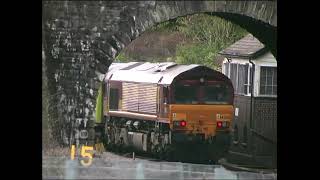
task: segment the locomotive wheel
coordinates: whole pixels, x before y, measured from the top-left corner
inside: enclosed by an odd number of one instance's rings
[[[158,145],[158,151],[157,152],[159,153],[157,153],[159,160],[165,160],[166,158],[166,156],[165,149],[160,146],[162,145]]]
[[[163,158],[162,157],[162,156],[161,152],[162,154],[161,145],[159,144],[155,145],[152,145],[151,152],[154,157],[154,158],[159,159]]]
[[[101,143],[105,141],[104,138],[104,133],[105,135],[104,128],[100,125],[98,126],[96,126],[95,129],[95,136],[94,140],[95,144]]]
[[[124,151],[124,146],[123,139],[121,136],[120,141],[121,142],[118,142],[116,147],[118,148],[116,149],[118,153],[123,153]]]
[[[115,136],[115,129],[112,127],[110,127],[109,131],[108,129],[107,138],[107,145],[110,150],[114,150],[116,149]]]
[[[165,145],[165,153],[164,151],[165,156],[165,160],[170,161],[170,160],[174,160],[174,150],[172,146],[170,145]]]
[[[107,123],[106,121],[102,135],[102,142],[105,148],[106,147],[108,146],[109,139],[108,141],[108,128],[107,130],[108,126],[107,128]]]
[[[160,146],[158,156],[160,160],[166,160],[168,161],[172,159],[172,153],[171,149],[169,145],[166,145],[163,147]]]
[[[160,160],[171,160],[173,156],[172,151],[170,147],[171,146],[165,145],[163,148],[162,145],[158,144],[157,146],[156,144],[153,148],[152,155],[153,153],[154,157]]]

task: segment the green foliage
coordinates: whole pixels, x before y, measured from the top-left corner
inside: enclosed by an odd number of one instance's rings
[[[221,69],[215,61],[217,56],[218,56],[218,52],[222,50],[243,37],[248,33],[245,30],[231,22],[225,20],[218,17],[208,15],[204,14],[195,14],[197,15],[183,17],[177,20],[180,25],[177,29],[188,37],[192,39],[196,43],[192,45],[181,46],[177,48],[176,55],[176,62],[178,63],[189,64],[193,63],[202,64],[208,66],[217,70]]]
[[[218,17],[205,14],[197,14],[185,17],[177,19],[179,25],[178,30],[183,33],[187,36],[195,41],[208,43],[210,44],[214,43],[220,49],[224,44],[229,42],[233,42],[239,39],[248,33],[243,29],[237,25],[236,25],[231,22]]]
[[[229,46],[246,35],[248,32],[237,25],[231,22],[218,17],[206,14],[196,14],[194,15],[190,15],[161,23],[149,29],[148,31],[155,31],[178,32],[183,34],[192,41],[192,44],[181,44],[177,47],[176,52],[176,56],[171,59],[180,64],[202,64],[218,70],[222,69],[216,61],[218,54],[218,52]],[[122,62],[127,62],[129,58],[123,52],[116,58]],[[128,54],[130,57],[135,55]],[[152,59],[157,59],[157,56]]]
[[[177,49],[175,62],[179,64],[202,64],[207,66],[209,67],[216,68],[218,67],[214,67],[213,59],[214,59],[216,55],[218,50],[215,46],[202,43],[195,43],[197,44],[193,44],[185,46],[179,46]]]
[[[122,52],[120,53],[119,54],[115,59],[116,62],[129,62],[130,57],[126,56],[126,54]]]
[[[178,21],[179,18],[175,19],[174,19],[160,23],[150,28],[148,31],[151,32],[157,31],[158,32],[171,32],[178,31],[178,27],[181,26],[183,26],[180,21]]]

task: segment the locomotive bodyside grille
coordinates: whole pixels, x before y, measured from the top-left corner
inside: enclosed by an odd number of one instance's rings
[[[146,113],[154,114],[156,113],[157,103],[157,86],[153,84],[141,84],[125,82],[122,84],[123,88],[123,92],[122,110],[127,111]]]

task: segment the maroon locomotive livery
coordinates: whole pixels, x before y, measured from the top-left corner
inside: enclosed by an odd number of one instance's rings
[[[231,82],[228,77],[219,72],[204,66],[194,64],[190,65],[180,65],[168,62],[164,63],[157,63],[132,62],[128,63],[113,63],[110,67],[104,78],[102,91],[103,97],[103,120],[97,124],[97,128],[101,130],[100,138],[104,140],[108,149],[126,149],[130,148],[136,151],[148,152],[162,158],[177,157],[176,153],[181,154],[181,148],[187,148],[194,152],[199,152],[199,154],[206,154],[206,158],[214,160],[225,151],[229,144],[229,134],[233,117],[233,87]]]

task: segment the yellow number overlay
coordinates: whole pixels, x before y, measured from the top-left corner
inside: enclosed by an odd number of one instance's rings
[[[80,161],[83,166],[90,166],[92,163],[92,159],[93,147],[91,146],[82,146],[81,149],[81,156],[84,158],[88,158],[86,162],[83,160]],[[75,154],[75,145],[72,145],[71,150],[71,160],[74,160]],[[87,152],[87,151],[91,151],[92,152]]]
[[[84,166],[90,166],[92,163],[92,154],[89,152],[85,152],[88,151],[93,151],[93,147],[92,146],[88,147],[90,146],[82,146],[81,152],[81,156],[85,158],[86,157],[90,158],[86,161],[88,162],[86,162],[83,160],[81,160],[81,164]]]
[[[71,150],[71,160],[74,160],[75,152],[75,145],[72,145]]]

